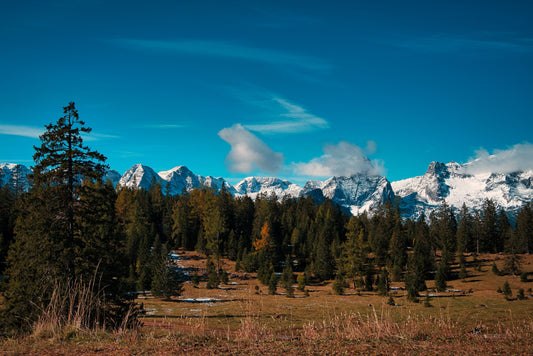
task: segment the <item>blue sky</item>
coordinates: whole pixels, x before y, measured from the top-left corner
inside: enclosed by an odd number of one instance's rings
[[[518,168],[533,169],[533,26],[531,1],[207,1],[127,1],[71,0],[31,1],[3,1],[0,16],[0,161],[32,165],[33,145],[39,145],[38,136],[45,124],[56,121],[69,101],[75,101],[81,118],[94,130],[87,143],[107,156],[110,167],[122,173],[138,162],[160,171],[184,164],[197,174],[221,176],[233,182],[250,175],[276,176],[298,182],[360,172],[381,173],[392,181],[423,174],[431,161],[464,163],[472,159],[498,155]]]

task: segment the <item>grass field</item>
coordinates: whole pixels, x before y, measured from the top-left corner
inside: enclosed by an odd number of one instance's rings
[[[268,295],[268,289],[257,281],[253,274],[231,273],[229,284],[216,289],[206,289],[203,281],[195,288],[190,282],[186,283],[183,295],[169,301],[153,298],[149,294],[138,297],[146,312],[141,330],[117,332],[69,330],[52,333],[37,333],[22,339],[9,339],[1,341],[0,354],[66,355],[71,354],[247,354],[376,354],[533,354],[533,298],[527,290],[533,287],[533,256],[522,256],[522,270],[531,274],[527,282],[521,281],[519,276],[497,276],[490,270],[494,261],[501,268],[504,256],[496,255],[483,255],[478,258],[482,267],[468,267],[468,278],[448,282],[449,291],[441,293],[431,292],[430,306],[425,305],[423,294],[419,304],[406,301],[403,283],[394,283],[391,293],[396,305],[387,305],[388,297],[378,296],[376,292],[359,292],[348,288],[342,296],[333,294],[329,283],[307,286],[308,296],[297,290],[294,298],[287,298],[280,287],[277,295]],[[182,266],[202,269],[205,265],[205,258],[195,253],[180,251]],[[513,296],[509,301],[496,291],[507,280],[513,290]],[[525,289],[526,300],[516,300],[518,288]],[[234,271],[232,262],[224,261],[225,270]]]

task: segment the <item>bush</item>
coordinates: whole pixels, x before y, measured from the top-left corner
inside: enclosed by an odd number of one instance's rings
[[[494,275],[499,276],[501,275],[501,273],[497,266],[495,262],[493,262],[492,267],[492,273],[493,271]]]
[[[191,279],[191,281],[194,287],[198,287],[200,281],[200,277],[196,271],[192,274]]]
[[[298,274],[297,280],[298,288],[300,291],[304,291],[305,287],[307,283],[306,282],[306,278],[304,273],[303,273],[299,275]]]
[[[272,272],[268,283],[268,290],[270,295],[274,295],[276,294],[278,279],[278,277],[275,272]]]
[[[400,282],[402,279],[402,275],[403,271],[401,266],[395,265],[394,265],[391,272],[391,278],[393,282]]]
[[[430,303],[431,299],[429,293],[426,292],[426,294],[423,305],[425,306],[423,307],[432,307],[432,304]]]
[[[520,281],[523,282],[528,282],[528,273],[526,272],[522,272],[520,276]]]
[[[389,296],[387,303],[388,305],[395,306],[396,304],[392,296]]]
[[[527,299],[524,293],[524,289],[522,288],[520,288],[517,293],[517,299],[519,300],[523,300]]]
[[[332,289],[335,294],[339,295],[343,295],[344,293],[345,283],[344,279],[341,274],[337,274],[337,275],[332,285]]]
[[[227,285],[229,282],[229,278],[228,274],[225,270],[221,268],[218,272],[219,276],[219,280],[224,284]]]
[[[506,280],[503,286],[502,291],[502,292],[506,299],[509,300],[512,296],[512,291],[510,286],[508,282]]]

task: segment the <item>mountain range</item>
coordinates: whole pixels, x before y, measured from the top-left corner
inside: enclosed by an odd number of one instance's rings
[[[492,199],[498,209],[504,209],[512,218],[521,207],[533,200],[533,171],[524,171],[508,173],[485,172],[481,173],[472,172],[468,164],[432,162],[424,175],[393,182],[382,176],[367,174],[357,174],[343,177],[335,176],[323,181],[309,181],[302,187],[282,179],[271,177],[249,177],[232,186],[222,178],[218,177],[196,175],[185,166],[179,166],[167,171],[156,172],[146,165],[136,164],[123,174],[113,170],[107,172],[106,178],[121,186],[148,189],[153,183],[160,183],[166,193],[174,195],[204,186],[219,190],[224,186],[233,196],[248,196],[254,199],[259,195],[270,196],[274,193],[278,198],[287,197],[311,196],[318,201],[330,199],[354,215],[366,212],[370,213],[388,200],[398,202],[403,217],[417,219],[423,214],[427,216],[445,202],[457,212],[464,204],[472,210],[481,210],[485,199]],[[15,184],[25,190],[29,185],[26,175],[32,171],[21,164],[0,164],[0,185]]]

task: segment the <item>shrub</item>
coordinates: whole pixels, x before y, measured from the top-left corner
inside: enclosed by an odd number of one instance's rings
[[[502,292],[506,299],[509,300],[512,296],[512,291],[510,286],[508,282],[506,280],[503,286],[502,291]]]
[[[306,284],[306,278],[304,273],[303,273],[299,275],[298,274],[297,280],[298,288],[300,291],[304,291]]]
[[[492,267],[492,273],[493,271],[494,275],[499,276],[501,275],[501,273],[497,266],[495,262],[493,262]]]
[[[520,276],[520,281],[523,282],[528,282],[528,273],[526,272],[522,272]]]
[[[520,288],[517,293],[517,299],[519,300],[523,300],[527,299],[524,293],[524,289],[522,288]]]
[[[269,293],[270,295],[274,295],[276,294],[278,279],[278,277],[275,272],[272,272],[268,283],[268,287]]]
[[[396,304],[392,296],[389,296],[387,303],[388,305],[395,306]]]
[[[344,293],[345,283],[344,279],[340,273],[338,273],[332,285],[332,289],[335,294],[339,295],[343,295]]]

